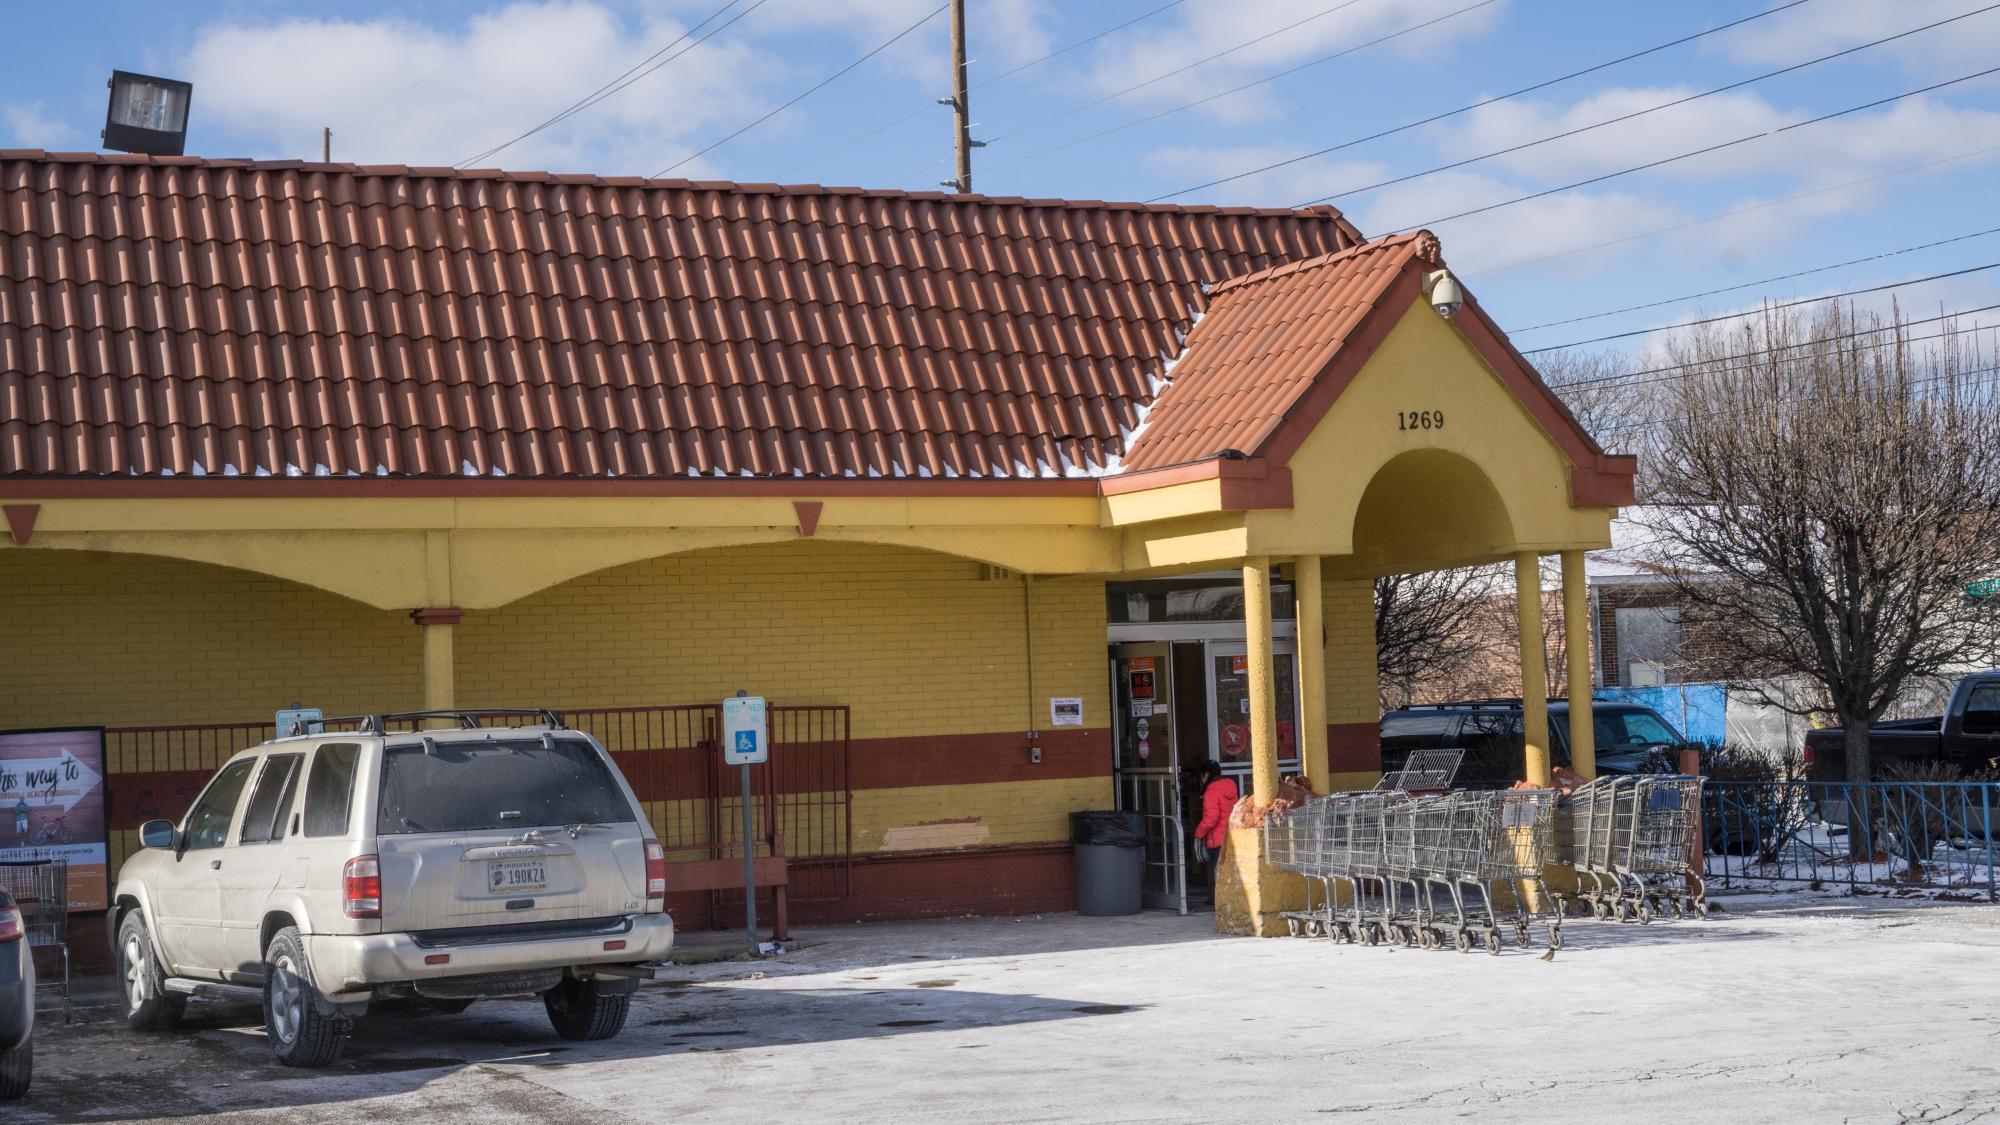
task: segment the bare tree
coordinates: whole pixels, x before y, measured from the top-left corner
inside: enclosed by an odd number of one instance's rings
[[[1574,349],[1544,354],[1535,360],[1540,374],[1585,430],[1607,451],[1640,455],[1640,475],[1636,485],[1642,501],[1648,494],[1647,472],[1650,466],[1650,439],[1661,408],[1661,386],[1659,380],[1631,373],[1636,365],[1631,356],[1615,351],[1584,351]]]
[[[1495,642],[1488,618],[1500,585],[1494,568],[1477,567],[1380,577],[1375,582],[1376,635],[1379,684],[1384,707],[1392,709],[1412,703],[1423,688],[1454,683],[1489,654]]]
[[[1816,685],[1843,726],[1848,777],[1870,780],[1869,730],[1909,684],[1994,654],[1996,615],[1991,600],[1968,597],[1968,584],[2000,574],[2000,410],[1972,334],[1948,331],[1930,350],[1915,349],[1899,314],[1885,320],[1834,308],[1817,315],[1769,314],[1731,330],[1697,331],[1674,344],[1666,417],[1655,435],[1653,528],[1674,570],[1670,578],[1684,604],[1729,627],[1713,630],[1712,643],[1753,677],[1800,675]],[[1766,696],[1766,702],[1797,714],[1798,700]]]

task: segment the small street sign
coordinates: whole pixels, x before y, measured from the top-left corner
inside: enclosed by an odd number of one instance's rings
[[[765,714],[765,700],[760,697],[739,696],[725,699],[722,706],[723,744],[725,763],[729,765],[759,764],[768,760],[769,744]]]

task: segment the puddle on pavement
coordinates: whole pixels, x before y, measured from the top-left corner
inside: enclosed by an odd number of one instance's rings
[[[882,1028],[909,1028],[942,1024],[942,1020],[932,1019],[906,1019],[887,1021],[876,1025]]]

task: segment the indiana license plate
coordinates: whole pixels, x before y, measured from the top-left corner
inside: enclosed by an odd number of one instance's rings
[[[496,861],[489,864],[489,892],[495,895],[544,890],[548,884],[545,862],[541,860],[521,861]]]

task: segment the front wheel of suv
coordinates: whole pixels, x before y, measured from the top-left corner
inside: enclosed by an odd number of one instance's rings
[[[316,986],[298,929],[287,927],[278,931],[268,945],[264,961],[264,1004],[266,1028],[274,1056],[281,1064],[296,1067],[319,1067],[329,1064],[340,1052],[349,1029],[349,1020],[330,1010]]]
[[[186,997],[166,991],[164,974],[154,954],[149,932],[141,912],[135,908],[121,922],[118,932],[118,968],[128,1027],[140,1031],[170,1031],[178,1025],[185,1009]]]
[[[542,994],[550,1021],[557,1034],[566,1039],[587,1041],[608,1039],[617,1035],[623,1028],[629,1011],[630,995],[608,995],[598,992],[593,982],[565,977],[558,985]]]

